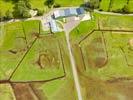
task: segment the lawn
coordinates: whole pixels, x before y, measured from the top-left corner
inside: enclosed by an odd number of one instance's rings
[[[74,6],[79,6],[84,3],[84,0],[71,0],[71,4],[69,0],[55,0],[55,4],[60,4],[61,7]],[[44,12],[48,12],[50,9],[44,4],[46,0],[30,0],[30,5],[31,3],[32,8],[36,8],[46,11]]]
[[[3,0],[0,0],[0,12],[1,16],[4,16],[5,14],[8,10],[13,11],[13,8],[14,4],[13,6],[12,2],[7,1],[7,2]]]
[[[126,5],[127,1],[128,0],[112,0],[111,4],[112,2],[110,9],[110,11],[116,11],[121,9]]]
[[[100,8],[98,8],[104,11],[108,11],[109,10],[110,0],[102,0],[100,3]]]
[[[114,29],[121,30],[132,30],[133,26],[132,22],[133,24],[133,17],[131,16],[121,16],[117,15],[119,16],[109,15],[96,14],[96,18],[101,19],[99,20],[100,28],[103,29],[111,29],[116,30]]]
[[[129,12],[131,12],[132,14],[133,10],[133,0],[129,0],[129,2],[127,6],[129,10]]]
[[[71,31],[70,36],[71,40],[74,41],[76,40],[77,42],[84,37],[84,35],[92,31],[96,26],[96,22],[95,21],[97,20],[91,19],[93,20],[84,21],[79,24],[76,28]]]
[[[60,4],[62,6],[79,6],[84,3],[84,0],[70,0],[72,1],[66,0],[55,0],[55,3]]]
[[[30,2],[32,9],[39,8],[37,9],[44,10],[44,12],[48,12],[50,9],[44,4],[46,0],[30,0]]]
[[[112,11],[116,12],[121,11],[124,7],[125,5],[127,8],[129,13],[132,13],[133,11],[133,5],[132,7],[133,3],[133,0],[101,0],[100,4],[100,8],[98,9],[105,11]],[[109,7],[110,7],[110,8],[109,9]]]
[[[47,80],[58,77],[63,76],[64,74],[61,56],[60,50],[58,42],[54,37],[50,36],[42,36],[34,42],[32,47],[30,49],[28,53],[25,57],[17,70],[14,74],[11,80],[14,81],[28,81],[33,80],[31,81],[40,80]]]

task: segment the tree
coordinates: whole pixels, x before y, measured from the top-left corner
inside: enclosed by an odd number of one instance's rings
[[[57,4],[53,4],[55,5],[52,7],[57,8],[61,7],[61,5],[56,3]]]
[[[31,9],[31,5],[29,1],[30,0],[24,0],[26,5],[29,9]]]
[[[42,16],[44,13],[44,11],[39,9],[37,9],[37,14],[38,16]]]
[[[125,5],[122,10],[123,10],[123,13],[130,13],[129,8],[127,5]]]
[[[6,13],[6,19],[8,19],[8,20],[13,18],[13,16],[12,12],[8,10]]]
[[[28,10],[26,10],[24,11],[22,16],[24,17],[22,18],[30,18],[31,16]]]
[[[13,16],[16,18],[25,18],[26,17],[27,19],[27,15],[29,18],[29,13],[28,15],[29,11],[29,8],[27,6],[25,1],[23,0],[19,0],[21,1],[18,1],[15,5],[13,13]]]
[[[94,9],[99,8],[100,2],[99,0],[90,0],[89,4],[90,8]]]
[[[46,0],[44,4],[48,6],[50,9],[51,7],[54,3],[56,1],[52,0]]]

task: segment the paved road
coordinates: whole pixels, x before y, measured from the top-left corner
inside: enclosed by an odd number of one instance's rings
[[[67,44],[69,52],[70,58],[72,69],[74,79],[76,90],[77,90],[78,100],[83,100],[82,97],[81,90],[80,86],[79,79],[76,66],[75,63],[74,57],[72,53],[71,44],[70,45],[69,32],[74,28],[75,25],[75,27],[81,22],[79,21],[74,21],[76,22],[72,21],[74,22],[69,22],[64,25],[64,29],[66,37]],[[71,27],[71,23],[73,26],[73,27]]]
[[[69,39],[69,33],[66,32],[66,36],[67,44],[69,52],[71,62],[73,75],[76,89],[77,90],[78,100],[83,100],[82,97],[81,91],[80,88],[81,90],[80,85],[78,75],[75,63],[74,56],[73,56],[71,47]]]

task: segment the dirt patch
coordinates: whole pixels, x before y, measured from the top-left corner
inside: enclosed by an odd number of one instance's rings
[[[41,68],[54,67],[53,65],[59,65],[60,63],[59,59],[57,58],[59,57],[53,56],[56,54],[54,54],[48,50],[44,51],[46,52],[41,52],[39,55],[37,63],[40,67]]]
[[[88,51],[87,55],[88,55],[87,59],[88,57],[88,62],[89,66],[96,68],[100,68],[104,67],[104,66],[107,62],[107,57],[106,52],[104,46],[104,44],[102,38],[98,37],[100,38],[95,38],[95,39],[91,41],[91,43],[87,45],[86,50],[87,53]]]
[[[99,57],[97,58],[96,58],[95,62],[95,66],[97,66],[99,68],[103,67],[106,63],[107,61],[107,59],[103,57]]]
[[[37,98],[36,96],[33,92],[30,86],[28,85],[30,84],[23,84],[20,83],[16,84],[12,84],[13,89],[16,97],[16,100],[38,100],[38,96]]]
[[[9,52],[13,54],[17,54],[17,50],[9,50]]]

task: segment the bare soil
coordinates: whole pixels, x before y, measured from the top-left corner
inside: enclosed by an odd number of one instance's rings
[[[41,52],[39,55],[37,63],[40,67],[40,68],[44,68],[53,67],[53,65],[59,65],[60,62],[57,56],[53,56],[57,54],[53,54],[53,53],[49,51],[44,51],[46,52]]]
[[[103,43],[102,38],[97,38],[93,40],[92,43],[89,44],[87,48],[88,53],[89,51],[88,56],[88,61],[89,65],[95,68],[100,68],[104,67],[105,63],[106,65],[107,60],[107,56],[105,51]],[[103,54],[103,56],[99,56],[99,54]],[[101,47],[100,47],[102,43],[103,46]],[[92,57],[95,56],[95,58]],[[92,56],[89,56],[90,55]]]
[[[29,85],[30,84],[26,84],[18,83],[16,84],[12,84],[13,89],[16,97],[16,100],[38,100],[38,98],[34,93]]]

